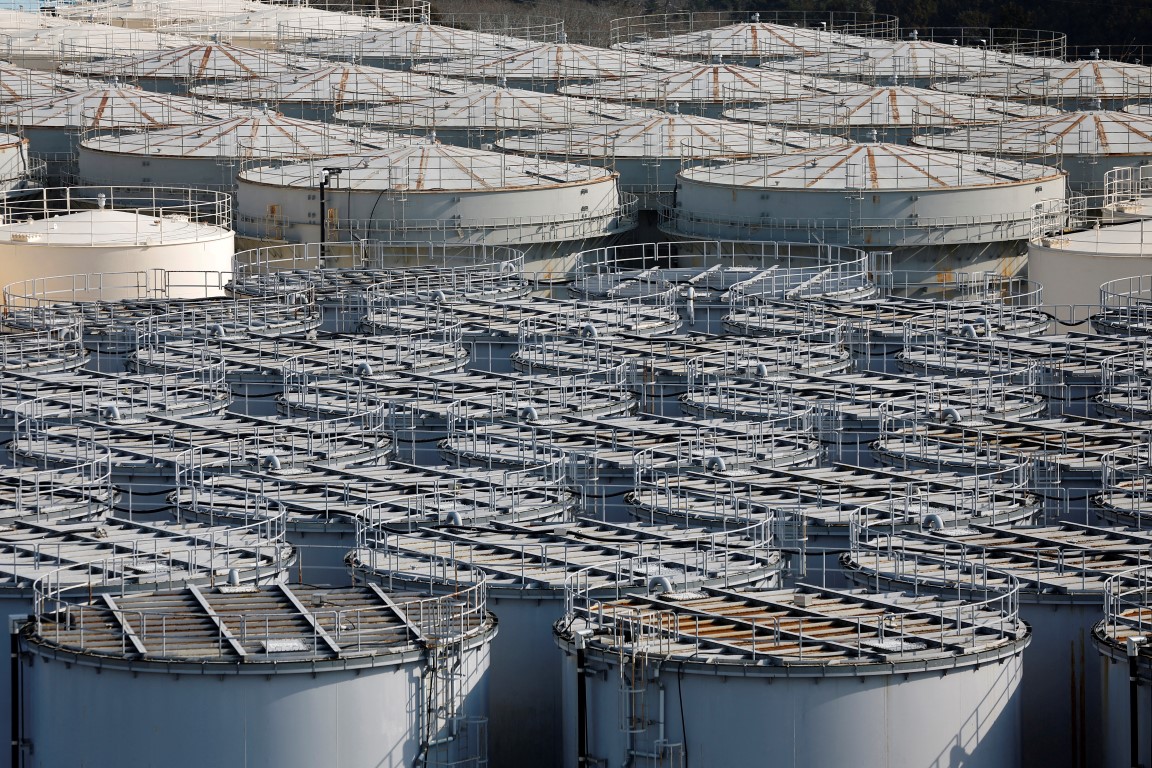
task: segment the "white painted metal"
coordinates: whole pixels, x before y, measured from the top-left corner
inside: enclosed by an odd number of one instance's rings
[[[117,55],[125,51],[143,52],[164,50],[190,44],[192,40],[181,35],[120,28],[80,22],[73,24],[43,28],[17,29],[0,35],[0,57],[15,64],[39,70],[54,71],[61,65]]]
[[[392,28],[399,23],[387,19],[346,13],[308,5],[271,4],[259,3],[254,10],[235,9],[229,16],[219,16],[203,21],[165,26],[167,32],[191,37],[212,39],[253,48],[273,49],[299,42],[303,39],[294,35],[304,35],[317,30],[329,30],[344,33],[354,33]]]
[[[1028,243],[1029,275],[1044,285],[1045,303],[1057,307],[1077,306],[1091,308],[1099,307],[1102,284],[1135,278],[1152,273],[1152,257],[1146,243],[1152,243],[1152,220],[1144,219],[1128,223],[1093,227],[1078,231],[1052,233],[1038,232]],[[1089,310],[1080,310],[1076,315],[1085,316]]]
[[[91,86],[87,80],[18,66],[0,61],[0,102],[7,102],[48,97],[58,97],[72,91],[85,90]]]
[[[342,35],[338,40],[320,35],[291,46],[287,49],[306,55],[339,60],[348,60],[375,66],[401,68],[415,64],[465,57],[491,57],[530,47],[532,42],[505,34],[497,34],[424,22],[400,25],[384,30],[374,30],[351,35]]]

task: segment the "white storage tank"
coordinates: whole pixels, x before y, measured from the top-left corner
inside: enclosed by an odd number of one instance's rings
[[[195,38],[211,39],[251,48],[278,49],[301,41],[317,30],[340,34],[351,34],[372,30],[389,29],[398,23],[382,18],[334,11],[305,4],[275,4],[259,2],[248,9],[236,5],[231,14],[201,21],[165,26],[167,32]]]
[[[574,267],[573,255],[591,242],[599,242],[635,227],[634,206],[621,198],[615,173],[600,168],[522,158],[499,153],[445,145],[432,140],[397,147],[369,156],[249,169],[238,176],[237,209],[238,233],[256,245],[284,242],[309,242],[363,239],[403,242],[472,243],[517,247],[527,252],[525,269],[547,279],[562,277]],[[325,183],[324,211],[319,214],[321,182]]]
[[[190,38],[174,34],[125,29],[98,24],[74,23],[63,26],[47,28],[20,29],[6,32],[0,37],[0,58],[18,65],[51,72],[63,65],[113,56],[129,50],[139,54],[187,45],[193,42]]]
[[[908,594],[833,590],[807,586],[796,590],[751,591],[709,588],[608,599],[575,594],[568,615],[554,627],[565,662],[564,693],[566,706],[565,767],[574,768],[596,759],[613,766],[644,757],[649,763],[680,765],[686,752],[697,766],[742,766],[766,764],[797,768],[838,765],[871,768],[969,763],[987,768],[1017,768],[1022,747],[1018,729],[1021,658],[1031,636],[1008,597],[977,604]]]
[[[510,87],[478,83],[456,93],[409,99],[336,112],[337,121],[388,130],[427,133],[435,132],[437,139],[445,143],[478,148],[504,137],[588,125],[617,125],[634,118],[657,115],[655,111],[612,103],[545,93]]]
[[[1126,575],[1113,578],[1103,600],[1104,617],[1093,629],[1091,637],[1097,656],[1093,661],[1098,663],[1104,676],[1103,693],[1098,703],[1102,711],[1104,752],[1100,764],[1101,768],[1126,768],[1147,764],[1152,758],[1152,728],[1148,725],[1152,711],[1152,624],[1149,620],[1149,610],[1152,605],[1152,568],[1145,567]]]
[[[69,92],[88,89],[90,85],[86,79],[26,68],[0,61],[0,103],[16,102],[22,100],[49,97],[59,97]]]
[[[152,93],[133,86],[94,81],[91,88],[56,96],[24,100],[0,106],[0,123],[21,131],[28,140],[30,152],[54,161],[49,171],[59,171],[58,163],[69,158],[77,151],[81,133],[126,128],[141,128],[194,124],[227,117],[227,109],[202,100]]]
[[[569,95],[632,103],[636,105],[667,109],[676,103],[680,110],[718,118],[734,93],[754,93],[761,102],[801,98],[848,90],[852,87],[840,82],[771,70],[718,63],[693,64],[671,72],[623,77],[593,83],[564,86],[559,92]]]
[[[61,18],[104,24],[119,27],[146,29],[155,29],[172,25],[205,22],[218,18],[234,16],[238,13],[256,11],[267,8],[263,3],[252,0],[103,0],[87,0],[72,4],[59,4],[55,9],[56,15]]]
[[[288,47],[293,52],[329,59],[353,61],[367,65],[398,69],[406,69],[415,65],[463,57],[495,57],[532,46],[532,41],[507,35],[422,22],[402,24],[383,30],[373,30],[351,35],[343,35],[336,39],[320,35]]]
[[[398,768],[415,765],[482,765],[486,760],[483,737],[490,641],[496,632],[496,619],[486,611],[483,586],[441,597],[388,593],[375,586],[324,588],[282,583],[254,588],[195,585],[93,601],[46,599],[42,614],[24,631],[22,648],[28,659],[21,670],[28,759],[41,766],[85,763],[141,768],[159,763],[176,768],[248,764],[253,766],[338,765]],[[132,702],[131,736],[126,742],[124,709],[113,702]],[[60,738],[59,726],[69,723],[69,738]]]
[[[532,90],[553,92],[563,84],[592,82],[608,79],[630,78],[679,70],[685,65],[681,61],[566,42],[563,36],[559,42],[542,44],[493,56],[479,57],[471,56],[416,66],[415,71],[457,78],[492,81],[505,81],[513,86]]]
[[[379,152],[397,143],[402,138],[394,134],[291,118],[270,110],[245,110],[231,117],[184,126],[94,135],[81,141],[77,155],[78,177],[83,184],[102,184],[184,186],[231,191],[235,185],[236,174],[250,165],[298,161],[319,157],[336,157]]]
[[[784,125],[797,129],[845,135],[856,141],[878,140],[906,145],[917,134],[933,133],[976,125],[997,124],[1016,119],[1054,115],[1057,110],[1036,105],[946,93],[904,85],[889,85],[878,87],[866,87],[840,94],[818,96],[760,106],[728,109],[723,115],[728,119]]]
[[[303,72],[322,64],[317,60],[290,56],[265,50],[250,49],[225,43],[197,42],[192,44],[167,50],[139,53],[129,50],[115,56],[94,61],[82,62],[65,67],[67,71],[92,77],[123,77],[148,90],[169,93],[186,93],[192,82],[208,80],[236,80]]]
[[[1075,315],[1082,317],[1093,313],[1100,305],[1103,292],[1113,295],[1126,294],[1133,288],[1143,289],[1132,295],[1132,304],[1143,307],[1142,312],[1147,313],[1146,281],[1140,281],[1141,276],[1152,274],[1152,219],[1143,219],[1127,223],[1092,227],[1076,231],[1036,232],[1028,245],[1028,269],[1030,277],[1044,285],[1044,304],[1057,307],[1080,306]]]
[[[198,85],[190,89],[191,94],[201,97],[255,106],[269,103],[285,114],[294,117],[327,121],[338,110],[368,105],[455,94],[471,86],[465,81],[345,63],[334,63],[311,68],[303,72],[290,72],[256,78]]]
[[[621,190],[641,196],[641,207],[647,209],[656,205],[651,195],[671,192],[675,185],[677,173],[687,165],[704,160],[740,159],[762,155],[776,155],[817,148],[846,146],[848,142],[841,138],[772,127],[762,127],[674,112],[643,115],[601,124],[502,139],[496,144],[503,150],[528,156],[571,161],[612,168],[620,175]]]
[[[1038,71],[1036,77],[1017,84],[1017,91],[1024,97],[1042,99],[1047,103],[1067,109],[1091,109],[1102,102],[1108,109],[1119,109],[1133,101],[1145,101],[1152,97],[1152,67],[1122,61],[1100,60],[1098,48],[1092,58],[1047,66]]]
[[[1088,111],[1062,112],[1052,116],[1019,119],[992,126],[979,126],[938,135],[922,136],[912,140],[915,144],[932,149],[985,154],[1003,159],[1017,159],[1057,166],[1067,173],[1069,189],[1091,195],[1103,193],[1106,173],[1116,168],[1152,162],[1152,117],[1097,108]]]
[[[30,159],[28,149],[28,140],[18,135],[4,133],[0,133],[0,196],[8,196],[34,189],[43,173],[43,163]]]
[[[1008,277],[1023,271],[1023,243],[1031,233],[1033,205],[1065,194],[1065,175],[1049,167],[884,143],[867,143],[688,169],[681,172],[676,198],[660,228],[683,239],[715,238],[749,240],[813,241],[894,251],[893,267],[916,277],[948,271],[995,272]]]
[[[0,285],[61,275],[162,270],[228,272],[235,249],[229,195],[198,190],[153,188],[79,187],[64,189],[44,189],[28,195],[0,201],[4,224],[0,224]]]
[[[704,586],[778,588],[786,560],[771,544],[766,525],[758,524],[740,532],[711,533],[669,525],[609,524],[584,519],[565,523],[492,524],[488,529],[449,527],[405,533],[366,528],[347,560],[360,579],[396,589],[429,589],[448,594],[486,579],[489,604],[500,620],[500,634],[492,643],[491,689],[517,693],[491,697],[490,730],[492,764],[508,767],[560,766],[563,761],[562,663],[552,644],[552,625],[565,614],[566,589],[574,582],[605,599],[649,591],[651,583],[671,583],[683,591]]]

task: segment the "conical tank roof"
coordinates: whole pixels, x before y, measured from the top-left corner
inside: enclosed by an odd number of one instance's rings
[[[1095,110],[1091,111],[1064,112],[1048,117],[1008,122],[998,126],[971,128],[939,135],[917,137],[914,141],[922,146],[948,150],[1029,155],[1055,154],[1086,155],[1152,155],[1152,118],[1116,111]]]
[[[821,147],[846,146],[850,142],[839,137],[778,129],[684,114],[661,113],[656,115],[631,119],[612,125],[592,126],[519,137],[509,137],[498,142],[498,146],[509,151],[525,153],[569,154],[580,157],[603,158],[621,157],[686,158],[750,156],[800,151]]]
[[[775,103],[768,106],[727,110],[723,115],[731,119],[816,127],[842,126],[883,127],[895,126],[926,127],[943,127],[1003,122],[1007,120],[1057,114],[1056,109],[1014,102],[943,93],[938,91],[907,86],[888,86],[884,87],[866,87],[843,93]]]
[[[72,5],[64,4],[57,6],[56,13],[63,18],[139,28],[156,28],[178,24],[200,23],[222,17],[234,16],[239,13],[259,11],[266,8],[264,4],[247,0],[158,0],[113,0],[109,2],[85,2]]]
[[[226,112],[210,102],[150,92],[133,86],[110,84],[58,96],[31,99],[0,106],[0,123],[28,128],[70,128],[85,129],[185,125],[226,117]]]
[[[935,82],[931,88],[944,92],[1004,99],[1033,99],[1021,90],[1022,85],[1041,76],[1040,70],[1020,69],[975,76],[967,79]]]
[[[0,26],[6,34],[19,30],[55,28],[61,27],[78,26],[79,22],[58,16],[52,16],[40,13],[8,9],[0,9]]]
[[[705,166],[687,169],[681,172],[683,179],[727,186],[799,190],[866,190],[880,191],[976,188],[1018,184],[1059,176],[1059,172],[1047,166],[997,160],[979,155],[938,151],[912,146],[878,143],[862,143],[838,148],[822,149],[777,156],[770,156],[718,166]]]
[[[9,60],[19,61],[27,58],[43,58],[58,61],[88,60],[95,57],[116,55],[124,51],[139,53],[164,50],[191,44],[193,40],[179,35],[92,24],[76,24],[50,28],[17,30],[5,33],[0,40],[0,57]]]
[[[735,96],[760,98],[765,101],[806,97],[827,93],[841,92],[850,88],[843,83],[757,68],[723,64],[697,64],[672,72],[632,77],[598,83],[566,86],[560,90],[563,94],[621,101],[661,101],[687,103],[698,102],[721,102]]]
[[[809,55],[875,43],[875,39],[826,31],[819,29],[765,22],[751,21],[653,39],[618,44],[617,48],[670,56],[735,56],[773,58]]]
[[[384,103],[402,100],[448,95],[470,87],[470,82],[366,66],[335,63],[303,72],[238,81],[203,85],[189,89],[194,95],[223,100],[266,100],[276,102],[315,102],[330,103],[353,102]]]
[[[512,51],[524,49],[533,44],[529,41],[509,36],[460,29],[427,23],[401,24],[389,29],[369,31],[343,37],[335,47],[331,38],[323,38],[294,45],[292,49],[306,55],[331,58],[357,57],[386,59],[431,60],[469,56],[500,56]]]
[[[360,130],[318,122],[291,118],[269,110],[252,110],[225,119],[184,126],[113,135],[94,136],[84,141],[82,146],[91,150],[155,157],[214,158],[300,158],[330,156],[360,155],[385,149],[402,140],[397,134]]]
[[[1152,67],[1109,60],[1089,59],[1044,68],[1035,79],[1026,80],[1018,85],[1019,90],[1025,95],[1059,99],[1126,98],[1146,98],[1152,96]]]
[[[306,71],[324,65],[323,61],[303,59],[265,50],[254,49],[223,43],[197,43],[172,49],[111,58],[75,65],[67,69],[95,76],[170,79],[202,79],[206,78],[239,79]]]
[[[218,36],[222,39],[233,39],[247,37],[282,37],[297,38],[319,31],[353,33],[376,29],[386,29],[398,23],[378,18],[332,11],[300,5],[270,5],[261,3],[258,10],[243,12],[205,22],[173,25],[166,28],[170,32],[196,37]]]
[[[484,57],[468,57],[415,67],[416,71],[461,77],[494,79],[503,78],[518,80],[596,80],[610,78],[630,77],[675,70],[683,67],[683,62],[672,59],[663,59],[627,52],[564,42],[542,44],[500,55]]]
[[[90,88],[92,84],[87,80],[38,70],[28,69],[0,61],[0,102],[10,102],[28,99],[59,97],[67,93]]]
[[[770,63],[771,67],[793,71],[803,71],[810,74],[842,77],[847,76],[928,78],[933,77],[968,77],[995,72],[1006,72],[1024,64],[1014,62],[1002,52],[991,48],[979,48],[926,40],[904,40],[900,41],[871,41],[868,46],[845,58],[794,60]],[[1041,64],[1041,60],[1027,59],[1033,65]]]
[[[532,188],[545,188],[613,179],[616,174],[605,169],[525,158],[519,156],[442,144],[434,141],[425,141],[391,148],[367,157],[323,160],[282,166],[250,169],[241,173],[239,179],[252,183],[312,189],[317,186],[324,168],[344,169],[330,185],[342,191],[380,192],[389,191],[422,192],[455,191],[489,191]]]
[[[397,129],[467,129],[484,130],[536,128],[540,130],[586,124],[612,124],[640,115],[655,115],[656,111],[617,104],[519,89],[477,84],[457,94],[378,105],[367,109],[345,110],[336,114],[336,119],[347,122],[382,126]]]

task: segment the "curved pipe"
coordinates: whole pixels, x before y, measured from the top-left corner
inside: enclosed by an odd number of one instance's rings
[[[447,514],[445,519],[448,524],[455,526],[462,526],[463,524],[461,515],[458,510],[453,510],[448,513]]]
[[[359,361],[354,366],[354,374],[359,377],[371,377],[373,374],[372,366],[366,361]]]
[[[272,471],[280,471],[282,467],[279,457],[275,454],[268,454],[261,458],[261,465]]]
[[[755,373],[757,377],[762,378],[768,378],[768,369],[765,363],[758,363],[755,369]]]
[[[921,525],[922,529],[926,528],[931,531],[938,531],[944,529],[944,523],[942,518],[939,514],[931,513],[924,516]]]
[[[961,336],[967,338],[976,338],[977,336],[975,328],[972,324],[966,323],[960,327]]]
[[[588,338],[598,338],[598,331],[594,324],[589,322],[584,324],[581,328],[581,336]]]
[[[121,413],[119,407],[114,404],[108,404],[102,407],[102,414],[107,421],[117,421],[121,420]]]
[[[536,408],[529,406],[521,408],[519,414],[521,420],[526,421],[537,421],[539,418]]]
[[[432,298],[435,303],[440,304],[446,302],[447,298],[445,293],[441,290],[437,290],[432,294]]]
[[[955,407],[949,407],[943,410],[943,416],[945,423],[953,424],[960,423],[962,419],[961,415]]]
[[[985,316],[982,315],[975,318],[973,323],[982,326],[985,332],[985,337],[990,339],[993,335],[993,330],[989,319]]]
[[[726,471],[726,464],[723,458],[719,456],[712,456],[707,461],[704,468],[709,471],[723,472]]]
[[[219,323],[215,323],[208,326],[207,329],[209,336],[216,338],[220,338],[225,335],[225,331],[223,325]]]
[[[667,577],[661,575],[650,578],[647,585],[649,594],[661,594],[673,591],[672,585],[670,581]]]

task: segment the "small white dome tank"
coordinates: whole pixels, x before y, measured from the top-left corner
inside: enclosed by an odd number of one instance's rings
[[[716,63],[712,64],[696,64],[672,72],[607,80],[597,83],[570,85],[559,89],[563,94],[663,108],[676,104],[681,110],[717,118],[734,92],[755,93],[761,102],[793,99],[845,91],[853,87],[840,82],[763,69]]]
[[[817,148],[846,146],[848,141],[837,137],[751,125],[697,116],[672,113],[658,113],[612,123],[503,139],[496,143],[501,149],[519,154],[556,160],[567,160],[614,168],[620,175],[621,190],[641,196],[641,206],[646,209],[656,202],[647,196],[671,192],[675,185],[677,173],[687,164],[706,159],[739,159],[762,155],[776,155]]]
[[[478,147],[510,135],[588,125],[616,125],[635,117],[657,115],[657,111],[623,105],[507,87],[477,84],[456,94],[405,100],[335,113],[335,120],[396,131],[434,131],[441,142],[463,146]]]
[[[108,2],[86,2],[59,5],[56,9],[58,17],[121,27],[143,29],[156,29],[178,24],[189,24],[207,22],[217,18],[234,16],[239,13],[257,11],[267,8],[263,3],[246,0],[112,0]]]
[[[390,594],[375,586],[324,588],[284,583],[254,587],[228,584],[226,574],[212,586],[166,586],[147,594],[126,594],[82,603],[79,594],[45,601],[45,611],[23,637],[22,649],[33,657],[22,670],[26,737],[36,748],[35,762],[44,765],[90,764],[182,768],[231,765],[248,760],[263,766],[339,765],[384,767],[485,765],[484,735],[490,643],[496,632],[496,620],[486,609],[483,586],[436,598],[412,592]],[[124,710],[113,702],[132,702],[131,747],[126,751]],[[60,723],[69,723],[69,738],[59,738]]]
[[[367,154],[384,149],[402,140],[398,135],[290,118],[269,110],[255,110],[221,120],[171,128],[134,132],[98,134],[81,141],[77,158],[79,179],[86,184],[147,185],[234,189],[236,174],[247,165],[298,161],[303,159]]]
[[[730,109],[724,112],[724,118],[761,123],[774,123],[811,131],[836,133],[860,141],[874,140],[873,135],[886,142],[906,144],[916,135],[976,125],[999,124],[1009,120],[1055,115],[1058,110],[1037,105],[947,93],[904,85],[891,85],[880,87],[866,87],[840,94],[817,96],[761,106]]]
[[[417,64],[428,63],[463,57],[496,57],[531,46],[530,41],[506,35],[457,28],[422,22],[402,25],[383,30],[374,30],[342,37],[338,41],[327,37],[321,37],[291,46],[287,50],[310,56],[339,60],[355,61],[362,64],[403,70]]]
[[[649,594],[602,598],[572,590],[567,614],[553,626],[565,663],[563,690],[567,719],[564,768],[580,766],[579,755],[593,755],[609,765],[625,765],[634,754],[665,756],[675,766],[687,750],[695,766],[744,766],[769,764],[783,768],[850,765],[856,768],[945,765],[950,760],[973,761],[984,768],[1018,768],[1020,759],[1020,683],[1023,653],[1031,634],[1008,595],[991,594],[986,602],[971,604],[907,592],[884,593],[805,586],[795,590],[719,589],[707,586],[689,590],[653,588]]]
[[[152,93],[133,86],[95,81],[89,89],[56,96],[25,100],[0,106],[0,124],[20,129],[29,141],[29,151],[39,155],[70,156],[76,151],[81,131],[108,130],[127,127],[140,128],[179,125],[190,125],[226,117],[226,110],[207,101]]]
[[[466,57],[417,66],[416,71],[460,78],[491,81],[504,80],[517,87],[541,91],[555,91],[559,84],[634,77],[677,70],[684,66],[684,62],[565,42],[561,42],[546,43],[500,55],[484,57]]]
[[[913,144],[934,149],[985,154],[1003,158],[1016,158],[1058,166],[1068,173],[1068,184],[1071,189],[1088,194],[1097,194],[1104,191],[1105,174],[1115,168],[1152,162],[1152,117],[1121,112],[1096,109],[1091,111],[1061,112],[1052,116],[1013,120],[1000,125],[975,127],[938,135],[924,136],[914,139]]]
[[[635,227],[635,207],[622,200],[615,173],[601,168],[537,160],[427,141],[397,147],[369,156],[249,169],[238,175],[237,208],[238,231],[248,247],[289,242],[368,240],[512,246],[527,252],[525,270],[546,279],[561,278],[574,267],[573,254],[593,242],[599,242]],[[325,199],[320,201],[321,181],[325,180]]]
[[[371,104],[378,104],[455,94],[470,87],[470,82],[352,64],[328,64],[301,72],[196,86],[188,91],[196,96],[245,104],[252,106],[269,103],[285,114],[293,117],[327,121],[338,110]]]
[[[7,286],[20,281],[63,275],[162,270],[229,272],[235,251],[229,195],[184,189],[98,187],[75,187],[63,189],[47,189],[0,201],[4,224],[0,224],[0,284]]]
[[[222,43],[197,43],[173,49],[143,53],[129,52],[124,55],[66,66],[64,70],[93,77],[126,77],[147,90],[169,93],[186,93],[191,82],[207,80],[238,80],[303,72],[323,64],[319,61],[298,58],[265,50],[256,50]]]
[[[661,227],[665,232],[686,239],[774,240],[816,242],[895,250],[895,267],[918,277],[948,271],[994,271],[1009,277],[1023,269],[1023,241],[1030,236],[1033,205],[1065,195],[1065,175],[1046,166],[995,160],[978,155],[942,152],[900,145],[870,143],[682,170],[676,199]]]
[[[1096,226],[1077,231],[1037,232],[1028,244],[1028,270],[1030,278],[1044,285],[1044,304],[1055,306],[1080,306],[1079,317],[1092,313],[1106,295],[1115,298],[1139,286],[1142,290],[1132,303],[1148,305],[1147,280],[1138,280],[1139,276],[1152,274],[1152,253],[1147,246],[1152,240],[1152,219],[1143,219],[1132,222],[1107,226]]]
[[[1044,99],[1046,103],[1057,105],[1067,109],[1091,109],[1102,105],[1110,109],[1118,109],[1135,100],[1145,101],[1152,97],[1152,67],[1120,61],[1101,60],[1097,57],[1045,67],[1036,73],[1036,77],[1020,83],[1016,88],[1023,97]]]

